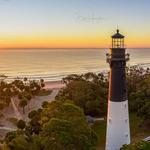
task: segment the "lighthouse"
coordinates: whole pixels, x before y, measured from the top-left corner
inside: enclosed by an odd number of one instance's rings
[[[118,28],[117,31],[112,37],[112,48],[111,46],[110,51],[107,55],[106,53],[107,58],[107,62],[108,62],[110,66],[109,83],[109,89],[108,104],[107,125],[106,146],[106,150],[120,150],[121,147],[125,144],[129,144],[130,142],[130,133],[129,122],[128,101],[127,95],[126,78],[126,63],[129,59],[129,54],[126,54],[126,49],[124,45],[124,37],[121,33],[120,35]]]

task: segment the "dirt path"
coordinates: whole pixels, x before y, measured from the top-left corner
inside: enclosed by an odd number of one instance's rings
[[[15,99],[11,98],[11,102],[15,115],[15,116],[17,119],[21,119],[22,118],[20,113],[15,103],[14,104],[14,100]]]
[[[60,89],[57,89],[53,90],[53,91],[50,95],[46,96],[37,96],[32,99],[29,104],[29,110],[26,106],[25,113],[26,114],[28,114],[31,110],[40,108],[41,107],[43,102],[46,101],[50,102],[54,100],[59,90]],[[22,112],[21,110],[20,112],[22,116],[23,115],[24,116],[22,113]],[[20,111],[20,107],[19,109]]]

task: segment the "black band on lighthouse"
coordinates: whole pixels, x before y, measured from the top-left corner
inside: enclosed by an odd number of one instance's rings
[[[119,102],[126,101],[127,99],[126,81],[126,73],[125,69],[126,67],[125,50],[124,48],[112,48],[110,51],[111,55],[110,62],[110,69],[111,67],[110,73],[110,77],[109,94],[109,100],[115,102]]]

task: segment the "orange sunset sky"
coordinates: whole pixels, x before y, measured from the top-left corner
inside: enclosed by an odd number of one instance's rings
[[[147,0],[125,0],[127,1],[121,0],[110,1],[102,0],[54,0],[56,1],[48,0],[20,0],[22,1],[14,0],[0,0],[0,48],[100,48],[109,47],[111,42],[110,37],[115,31],[118,25],[120,30],[126,37],[126,45],[131,48],[138,47],[146,48],[150,47],[150,9],[149,11],[150,2]]]

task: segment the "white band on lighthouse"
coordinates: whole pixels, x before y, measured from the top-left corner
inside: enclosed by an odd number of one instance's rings
[[[129,123],[128,106],[128,100],[121,102],[113,102],[109,100],[108,103],[108,108],[107,125],[107,133],[106,150],[120,150],[121,146],[125,144],[129,144],[130,142],[130,132]]]

